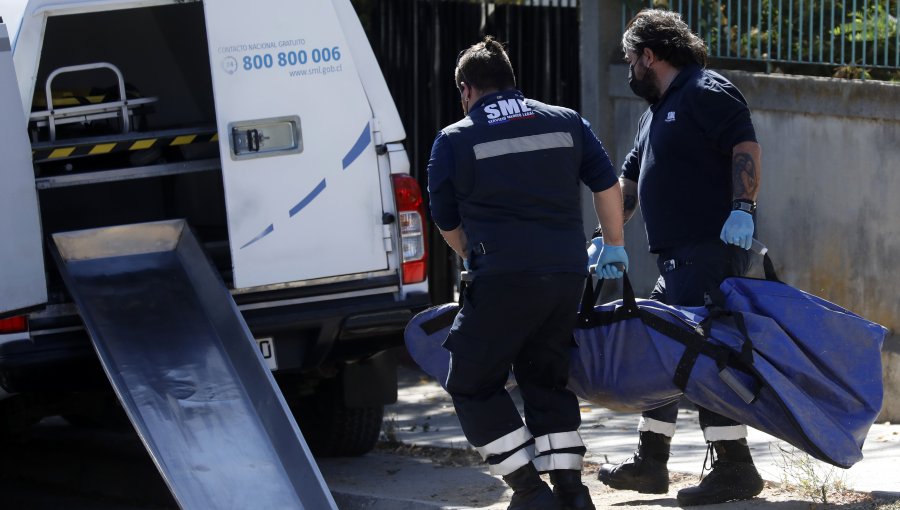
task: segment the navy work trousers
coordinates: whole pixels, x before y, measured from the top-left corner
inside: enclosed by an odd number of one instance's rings
[[[733,245],[728,245],[717,239],[709,241],[699,242],[660,251],[658,255],[657,264],[660,276],[649,298],[673,306],[701,306],[705,304],[704,296],[711,289],[717,288],[724,279],[731,276],[743,276],[749,268],[749,252]],[[701,428],[736,426],[738,422],[698,406]],[[643,417],[674,424],[677,419],[678,401],[643,413]]]
[[[464,433],[472,446],[481,447],[522,427],[522,419],[505,387],[511,367],[524,402],[525,425],[534,437],[561,432],[577,431],[581,421],[577,397],[567,388],[570,348],[585,277],[574,273],[515,273],[478,276],[466,289],[462,307],[444,344],[451,353],[451,367],[446,386],[452,397]]]

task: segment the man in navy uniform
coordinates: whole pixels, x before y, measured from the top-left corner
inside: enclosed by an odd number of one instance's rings
[[[623,239],[623,204],[615,173],[606,153],[586,122],[575,111],[527,99],[516,89],[513,69],[502,45],[489,37],[461,52],[454,72],[465,118],[441,130],[435,140],[428,167],[431,213],[445,240],[475,276],[444,345],[451,353],[451,368],[446,383],[466,437],[488,463],[492,474],[501,475],[514,491],[509,509],[594,509],[587,488],[580,480],[585,447],[578,433],[580,414],[577,398],[567,387],[570,347],[579,302],[588,268],[580,198],[581,181],[591,189],[596,213],[607,237],[595,269],[600,278],[619,278],[628,262]],[[524,423],[505,387],[511,366],[524,401]],[[553,492],[538,475],[549,471]]]
[[[633,92],[651,104],[641,118],[635,144],[624,162],[620,183],[624,197],[626,222],[640,202],[650,250],[656,254],[660,277],[650,297],[671,305],[703,306],[707,291],[717,288],[724,278],[746,273],[754,230],[754,214],[759,186],[761,153],[746,101],[736,87],[720,75],[705,68],[707,52],[704,42],[691,31],[677,13],[663,10],[643,10],[630,23],[621,41],[630,66],[629,83]],[[711,452],[718,455],[711,472],[698,486],[679,490],[677,497],[682,507],[752,498],[761,492],[764,484],[753,463],[746,440],[747,427],[701,407],[698,418]],[[678,402],[643,413],[639,426],[640,442],[635,457],[617,465],[603,464],[598,478],[611,487],[649,493],[667,493],[669,480],[666,466],[678,411]]]

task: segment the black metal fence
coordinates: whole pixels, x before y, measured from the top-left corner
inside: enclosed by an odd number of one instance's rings
[[[578,9],[574,0],[544,0],[509,2],[494,2],[481,0],[353,0],[397,105],[407,133],[406,147],[410,156],[413,174],[425,190],[427,183],[426,167],[434,137],[441,128],[459,119],[462,114],[458,92],[453,82],[453,74],[457,52],[490,34],[506,44],[520,88],[527,97],[577,109],[580,102],[579,41]],[[434,303],[452,300],[455,262],[453,256],[433,226],[430,233],[430,262],[429,275]]]

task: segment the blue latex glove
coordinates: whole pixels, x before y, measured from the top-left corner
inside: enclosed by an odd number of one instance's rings
[[[605,245],[602,249],[595,267],[595,271],[598,277],[604,279],[613,279],[622,278],[624,272],[615,265],[620,263],[626,272],[628,268],[628,257],[626,252],[624,246]]]
[[[733,244],[741,247],[746,250],[750,249],[752,244],[754,227],[753,220],[751,214],[747,212],[739,210],[734,210],[730,214],[723,227],[720,234],[720,239],[727,244]]]
[[[588,269],[589,273],[594,271],[593,270],[592,266],[596,266],[597,263],[604,245],[602,237],[598,237],[591,240],[591,246],[589,246],[587,250],[588,260]]]

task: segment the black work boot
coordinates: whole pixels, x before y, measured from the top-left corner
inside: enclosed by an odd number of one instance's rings
[[[616,465],[610,464],[602,464],[597,478],[605,484],[615,489],[626,490],[632,490],[642,493],[663,494],[668,491],[669,480],[668,471],[666,465],[669,457],[671,438],[662,434],[651,432],[641,432],[639,445],[634,457]]]
[[[533,464],[530,462],[507,475],[502,476],[503,480],[514,490],[507,510],[561,510],[559,503],[547,484],[542,480]]]
[[[746,439],[717,441],[711,443],[710,449],[718,458],[713,460],[711,472],[697,486],[683,489],[677,493],[677,500],[680,506],[689,506],[722,503],[730,501],[751,499],[759,494],[764,486],[764,482],[753,463]]]
[[[595,510],[596,508],[592,502],[589,490],[582,482],[580,470],[561,469],[550,471],[550,479],[553,486],[553,493],[561,504],[562,510]]]

